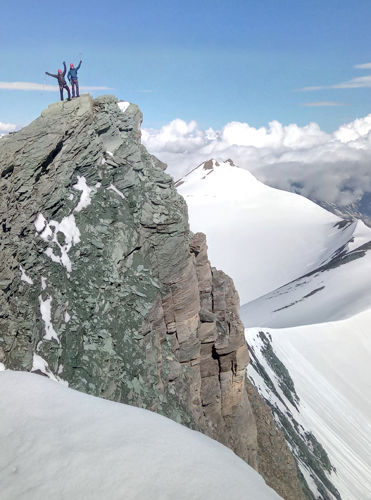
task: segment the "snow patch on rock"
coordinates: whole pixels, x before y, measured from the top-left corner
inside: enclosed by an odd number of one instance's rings
[[[52,298],[50,295],[45,301],[40,294],[39,296],[40,312],[44,322],[45,330],[44,340],[50,340],[55,339],[59,344],[60,342],[58,337],[53,327],[51,320],[51,306]]]
[[[125,199],[125,195],[112,184],[107,188],[107,190],[111,190],[115,192],[117,194],[123,199]]]
[[[51,371],[49,367],[47,362],[39,355],[35,353],[34,352],[33,359],[33,364],[31,370],[31,372],[39,371],[45,375],[49,378],[55,381],[59,381],[58,380]]]
[[[32,278],[28,276],[25,272],[25,271],[21,265],[19,268],[21,272],[21,280],[26,282],[32,285],[33,283],[33,282]]]
[[[125,101],[121,101],[117,103],[117,104],[119,108],[123,113],[127,110],[130,105],[130,103]]]
[[[56,255],[51,247],[49,247],[45,250],[45,254],[53,261],[65,267],[68,273],[70,273],[72,269],[72,265],[68,253],[72,247],[80,241],[80,232],[76,224],[74,214],[64,217],[60,223],[53,220],[48,223],[40,213],[35,223],[36,230],[39,227],[39,236],[45,241],[53,243],[58,247],[61,255]],[[57,233],[63,233],[64,237],[64,243],[60,244],[57,238]]]
[[[37,232],[39,233],[43,231],[47,223],[46,219],[44,217],[40,212],[37,216],[35,221],[34,224]]]
[[[74,210],[75,212],[79,212],[85,208],[90,205],[91,201],[90,192],[91,194],[91,188],[87,185],[85,177],[81,176],[78,176],[78,180],[77,183],[72,187],[77,190],[82,191],[78,205],[76,206]]]

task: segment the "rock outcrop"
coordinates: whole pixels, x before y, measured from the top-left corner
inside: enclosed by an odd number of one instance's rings
[[[205,235],[189,233],[186,204],[174,188],[173,181],[164,171],[164,164],[149,154],[140,142],[141,113],[135,104],[119,103],[114,97],[106,96],[94,100],[88,95],[69,102],[52,104],[38,119],[20,131],[0,140],[1,245],[0,280],[0,362],[9,369],[30,371],[66,381],[71,387],[91,394],[153,410],[207,434],[230,447],[250,464],[259,469],[259,451],[256,420],[260,416],[251,403],[246,388],[245,370],[249,357],[239,313],[239,299],[231,279],[208,262]],[[293,473],[289,470],[276,490],[287,498],[302,498]],[[298,492],[296,497],[287,494],[288,489]]]

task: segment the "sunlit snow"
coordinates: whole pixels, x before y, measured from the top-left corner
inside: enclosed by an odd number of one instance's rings
[[[33,284],[33,282],[32,278],[28,276],[22,266],[19,266],[19,268],[21,272],[21,280],[27,282],[29,284]]]
[[[322,443],[338,473],[330,477],[345,499],[357,500],[370,497],[371,458],[371,338],[369,326],[371,322],[371,243],[371,229],[358,221],[343,221],[303,197],[265,186],[249,173],[226,162],[218,165],[213,161],[202,165],[178,182],[178,190],[185,197],[189,209],[191,230],[206,232],[211,263],[232,275],[241,298],[243,320],[251,327],[247,331],[247,339],[251,345],[255,345],[258,332],[266,327],[272,336],[274,349],[289,371],[301,400],[300,413],[296,417]],[[268,387],[250,365],[248,370],[263,395],[270,399]],[[314,491],[316,487],[307,470],[301,469]]]
[[[124,113],[130,105],[130,103],[129,102],[121,101],[117,103],[120,110]]]
[[[53,374],[49,368],[48,363],[39,355],[35,353],[33,355],[33,364],[31,370],[31,372],[39,371],[51,379],[57,381],[57,379]]]
[[[45,251],[45,254],[55,262],[60,264],[65,267],[68,273],[72,271],[72,265],[68,253],[72,246],[76,244],[80,241],[80,232],[76,224],[74,214],[64,217],[60,223],[56,221],[52,220],[48,223],[41,213],[39,214],[35,222],[35,226],[41,238],[45,241],[54,243],[59,248],[61,255],[55,255],[52,248],[48,247]],[[63,233],[64,237],[64,243],[60,244],[57,238],[58,232]]]
[[[2,371],[0,375],[0,471],[1,497],[9,499],[24,498],[28,500],[51,499],[55,500],[76,499],[100,500],[104,498],[114,500],[160,499],[165,500],[240,500],[244,498],[255,500],[271,500],[281,498],[265,484],[261,476],[227,448],[202,434],[188,429],[164,417],[149,411],[97,398],[80,393],[39,375],[18,372]]]
[[[188,206],[191,230],[206,232],[210,261],[217,267],[223,270],[233,278],[243,304],[271,291],[314,269],[330,258],[339,248],[348,243],[357,227],[355,223],[344,228],[339,226],[340,219],[302,196],[268,187],[259,181],[250,173],[227,162],[217,165],[214,160],[212,168],[206,168],[202,165],[194,170],[179,182],[178,190],[185,198]]]
[[[51,320],[51,309],[52,297],[48,297],[44,301],[41,294],[39,297],[39,303],[41,316],[44,323],[45,330],[45,334],[43,338],[46,340],[50,340],[55,339],[59,344],[60,342],[58,337],[53,327]]]
[[[75,212],[79,212],[85,208],[91,203],[91,199],[90,195],[91,191],[91,188],[87,185],[86,180],[83,176],[78,176],[78,181],[73,187],[74,189],[82,191],[78,205],[76,206],[74,210]]]
[[[307,428],[311,429],[315,435],[324,446],[332,463],[337,470],[337,475],[330,477],[344,498],[356,500],[370,498],[371,486],[371,364],[371,337],[370,332],[371,308],[346,320],[284,329],[269,329],[274,350],[289,372],[294,381],[297,394],[301,398],[300,413]],[[253,346],[256,342],[256,335],[261,328],[251,328],[246,330],[247,341]],[[249,366],[249,373],[255,381],[256,375]]]

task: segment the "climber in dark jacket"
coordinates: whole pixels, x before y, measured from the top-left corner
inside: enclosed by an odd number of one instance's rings
[[[78,78],[77,73],[81,66],[82,62],[80,59],[79,65],[75,68],[72,62],[70,65],[70,69],[67,76],[68,76],[68,80],[70,81],[72,89],[72,98],[74,98],[75,96],[75,90],[76,92],[76,97],[80,97],[79,96],[79,89]]]
[[[45,74],[50,76],[56,78],[58,81],[60,93],[60,98],[62,102],[63,100],[63,89],[67,90],[68,98],[69,101],[71,99],[70,94],[70,90],[65,80],[66,69],[66,64],[67,63],[63,62],[64,69],[63,73],[61,69],[58,69],[58,74],[52,74],[48,72],[45,72]]]

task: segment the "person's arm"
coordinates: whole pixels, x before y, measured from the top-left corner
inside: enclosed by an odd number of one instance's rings
[[[67,79],[68,77],[69,82],[71,82],[71,72],[70,69],[67,75]]]
[[[65,61],[63,61],[64,71],[63,72],[63,76],[65,76],[67,70]]]
[[[76,69],[77,70],[79,70],[81,66],[82,62],[82,60],[80,60],[79,64]]]
[[[45,74],[55,78],[58,78],[58,75],[49,73],[50,72],[45,72]]]

